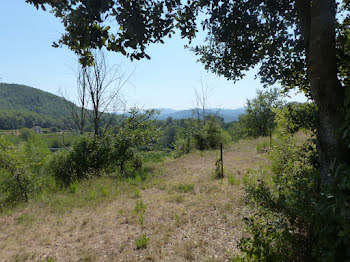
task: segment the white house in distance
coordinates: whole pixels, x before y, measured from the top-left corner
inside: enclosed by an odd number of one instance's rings
[[[35,133],[40,134],[44,133],[43,132],[40,126],[33,126],[32,129]]]

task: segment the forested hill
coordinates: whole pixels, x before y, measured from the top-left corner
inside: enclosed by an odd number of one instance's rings
[[[27,86],[15,84],[0,83],[0,110],[5,110],[28,111],[33,112],[37,114],[49,116],[56,118],[64,117],[70,114],[69,108],[67,108],[65,100],[62,98],[47,92],[34,88]]]

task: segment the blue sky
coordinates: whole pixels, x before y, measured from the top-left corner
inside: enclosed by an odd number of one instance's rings
[[[152,59],[131,62],[120,54],[108,53],[109,64],[118,64],[123,72],[127,75],[132,74],[129,82],[122,91],[128,106],[137,106],[147,108],[163,108],[186,109],[194,107],[194,89],[201,87],[201,79],[212,91],[209,100],[209,107],[232,108],[243,107],[247,100],[254,97],[256,90],[263,88],[258,79],[254,79],[255,71],[251,70],[244,79],[235,84],[211,73],[206,72],[202,64],[196,62],[197,58],[193,53],[183,47],[188,42],[177,37],[166,39],[165,44],[151,45],[147,50]],[[0,82],[24,84],[56,94],[61,90],[68,95],[71,100],[75,99],[76,76],[74,72],[77,68],[76,56],[65,47],[61,48],[55,48],[51,47],[52,42],[58,40],[63,30],[61,23],[50,13],[36,10],[33,6],[27,4],[22,0],[1,0],[0,5]],[[303,95],[293,95],[292,100],[305,101]]]

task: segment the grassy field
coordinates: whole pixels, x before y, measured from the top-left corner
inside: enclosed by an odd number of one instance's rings
[[[146,180],[139,178],[119,181],[111,178],[99,178],[72,185],[64,191],[51,195],[44,194],[40,197],[11,211],[4,211],[0,216],[0,261],[7,261],[216,261],[228,261],[238,252],[237,243],[244,233],[242,218],[250,212],[244,205],[242,180],[247,169],[256,167],[261,158],[256,146],[263,143],[262,139],[247,141],[241,141],[228,146],[224,153],[225,177],[222,181],[214,179],[213,174],[218,151],[196,152],[173,160],[156,154],[146,157],[146,168],[150,174]]]

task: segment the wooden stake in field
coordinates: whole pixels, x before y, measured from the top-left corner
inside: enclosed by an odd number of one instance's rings
[[[224,172],[223,157],[223,145],[221,142],[220,147],[220,151],[221,165],[221,172],[222,170],[221,175],[222,180],[224,177]]]

